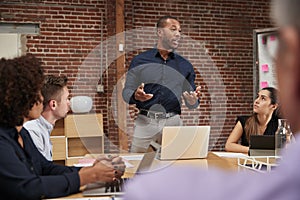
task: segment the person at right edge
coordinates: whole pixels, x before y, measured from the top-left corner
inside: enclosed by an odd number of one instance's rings
[[[192,64],[184,58],[175,52],[179,44],[181,36],[181,29],[179,21],[175,17],[169,16],[162,16],[157,23],[157,32],[158,40],[155,47],[134,57],[130,65],[126,78],[125,86],[122,93],[124,101],[130,104],[135,104],[139,110],[139,114],[135,120],[134,127],[134,132],[130,151],[142,153],[146,151],[151,141],[161,142],[161,134],[163,126],[176,126],[183,125],[180,116],[181,112],[182,98],[185,102],[185,105],[190,109],[198,108],[200,95],[200,86],[196,87],[194,82],[195,78],[195,73]]]

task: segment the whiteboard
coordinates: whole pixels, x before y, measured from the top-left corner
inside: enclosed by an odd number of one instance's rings
[[[267,87],[271,87],[278,88],[275,67],[275,58],[278,45],[278,41],[277,30],[273,28],[269,29],[264,29],[254,30],[254,68],[253,73],[254,79],[254,92],[253,96],[255,98],[258,91],[263,88]]]

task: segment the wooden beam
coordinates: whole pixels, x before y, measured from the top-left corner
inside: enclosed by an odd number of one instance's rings
[[[125,27],[124,12],[124,0],[116,0],[116,42],[117,58],[116,62],[117,74],[117,92],[118,116],[119,136],[119,140],[120,150],[128,150],[128,139],[127,134],[123,131],[125,130],[127,126],[126,119],[126,105],[122,97],[122,91],[124,84],[125,80],[121,78],[124,76],[125,72],[125,61],[124,48],[122,52],[122,50],[125,46],[125,36],[124,31]]]

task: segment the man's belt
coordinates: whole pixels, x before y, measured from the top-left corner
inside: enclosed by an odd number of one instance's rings
[[[167,112],[169,113],[162,112],[158,112],[145,110],[141,109],[139,113],[140,114],[141,114],[153,119],[166,119],[174,116],[178,114],[174,112]]]

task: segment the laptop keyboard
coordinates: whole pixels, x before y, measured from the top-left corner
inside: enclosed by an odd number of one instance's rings
[[[120,179],[112,182],[106,183],[105,184],[105,193],[121,192],[122,192],[124,188],[124,184],[129,180],[131,179],[129,178],[122,178]]]

